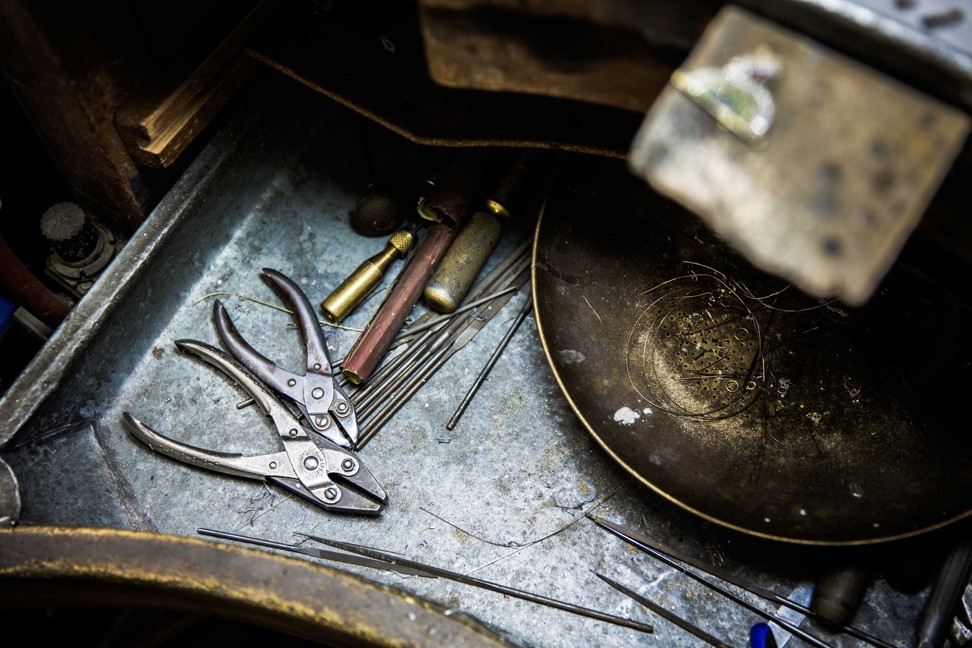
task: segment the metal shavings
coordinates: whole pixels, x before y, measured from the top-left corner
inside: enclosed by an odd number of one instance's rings
[[[233,530],[238,531],[254,524],[258,520],[272,511],[279,506],[293,497],[293,495],[289,494],[281,499],[277,500],[277,494],[270,489],[266,484],[263,484],[263,488],[259,495],[250,498],[251,505],[242,512],[245,515],[252,513],[254,514]],[[270,505],[266,507],[261,506],[262,502],[270,501]]]
[[[195,301],[190,305],[194,306],[211,297],[224,296],[232,296],[283,312],[288,314],[293,315],[293,311],[286,308],[282,307],[250,297],[229,291],[218,291],[204,295]],[[318,324],[352,332],[361,332],[364,330],[359,328],[349,327],[323,320],[318,320]]]

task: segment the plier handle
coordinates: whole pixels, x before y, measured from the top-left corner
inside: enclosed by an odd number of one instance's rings
[[[274,285],[292,307],[294,316],[306,348],[306,373],[301,375],[283,369],[254,349],[239,333],[223,305],[217,300],[214,305],[214,319],[218,335],[229,352],[270,387],[293,401],[303,414],[312,429],[339,446],[353,448],[360,436],[353,405],[343,389],[334,378],[324,336],[308,298],[295,282],[277,270],[264,268],[263,273]]]
[[[153,450],[185,463],[210,470],[247,478],[263,480],[281,487],[329,511],[376,515],[382,511],[388,495],[357,456],[325,438],[313,438],[292,412],[252,373],[225,352],[201,342],[190,340],[178,340],[174,343],[180,350],[197,357],[227,374],[248,392],[255,402],[271,419],[284,450],[276,453],[253,456],[207,450],[179,442],[160,434],[128,412],[123,414],[131,433]]]

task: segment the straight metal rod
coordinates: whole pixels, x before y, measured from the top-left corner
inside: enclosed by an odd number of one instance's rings
[[[686,568],[659,551],[647,545],[616,531],[610,527],[601,523],[601,519],[588,513],[587,517],[596,523],[622,539],[652,556],[656,559],[677,570],[708,588],[724,596],[738,605],[763,618],[773,622],[810,644],[819,648],[831,648],[830,645],[795,625],[778,618],[743,599],[732,592]]]
[[[451,313],[440,315],[432,318],[416,326],[407,328],[395,339],[395,343],[408,337],[435,326],[440,323],[448,321],[479,306],[487,303],[499,297],[519,290],[519,286],[511,286],[487,296],[469,303],[458,308]]]
[[[413,376],[405,388],[396,394],[388,404],[375,416],[373,421],[365,421],[366,429],[362,432],[355,447],[357,451],[362,449],[377,433],[408,401],[450,357],[450,346],[444,346],[434,355],[430,362],[422,367],[417,376]]]
[[[427,572],[431,575],[510,596],[575,614],[647,633],[653,632],[652,626],[635,621],[547,597],[440,568],[398,557],[377,550],[309,535],[307,537],[323,544],[371,558]]]
[[[437,331],[426,331],[413,346],[405,351],[381,368],[367,385],[358,391],[353,399],[354,404],[357,409],[364,408],[379,395],[387,393],[393,389],[396,381],[402,374],[407,372],[409,367],[415,363],[415,359],[424,353],[429,344],[431,338]]]
[[[196,530],[199,535],[223,539],[296,553],[327,560],[386,571],[395,571],[403,574],[429,578],[433,576],[423,571],[391,565],[386,562],[363,556],[350,554],[344,554],[334,551],[286,544],[259,538],[228,532],[204,528],[200,528]]]
[[[597,577],[619,591],[633,599],[668,621],[710,645],[720,648],[729,648],[728,644],[716,638],[702,629],[675,614],[618,582],[603,575],[595,572]]]
[[[601,526],[624,538],[631,538],[669,556],[731,584],[768,601],[782,605],[811,618],[818,618],[812,609],[753,583],[749,582],[714,565],[703,563],[702,561],[670,547],[665,546],[638,532],[590,514],[591,519]],[[891,644],[849,625],[839,629],[845,634],[880,648],[898,648]]]
[[[453,430],[484,382],[516,332],[529,313],[532,307],[532,297],[528,297],[515,319],[468,391],[446,426],[449,431]]]

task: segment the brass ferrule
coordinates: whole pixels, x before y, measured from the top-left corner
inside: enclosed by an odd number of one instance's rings
[[[395,233],[388,242],[384,250],[366,260],[339,285],[320,305],[325,317],[334,322],[340,322],[364,300],[381,281],[388,269],[396,259],[403,258],[410,248],[414,239],[413,233],[407,229]]]

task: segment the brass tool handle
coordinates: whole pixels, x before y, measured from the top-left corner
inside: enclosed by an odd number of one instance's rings
[[[495,248],[502,233],[502,224],[493,215],[483,212],[476,212],[462,229],[425,288],[423,295],[428,306],[434,310],[444,313],[450,313],[457,308]]]
[[[502,232],[502,226],[519,213],[543,173],[549,170],[545,159],[536,150],[524,149],[512,157],[502,174],[492,186],[480,211],[476,212],[462,230],[426,287],[423,294],[425,301],[431,309],[444,313],[451,313],[458,307],[498,243]]]
[[[400,230],[390,238],[384,250],[366,260],[341,283],[321,304],[321,308],[326,317],[332,321],[339,322],[358,306],[371,291],[378,285],[393,262],[405,256],[412,245],[415,235],[409,230]]]

